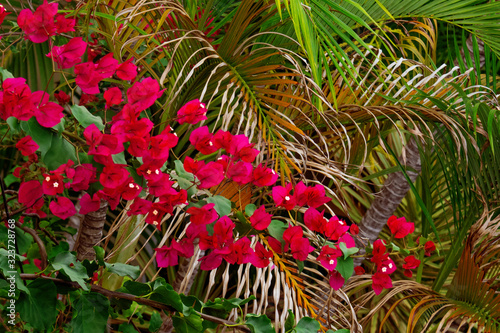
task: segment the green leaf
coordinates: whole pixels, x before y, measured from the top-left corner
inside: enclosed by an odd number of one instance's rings
[[[211,197],[205,199],[209,203],[214,203],[215,205],[214,209],[215,209],[218,214],[222,217],[223,216],[229,215],[231,212],[231,201],[228,199],[222,196],[218,195]]]
[[[353,275],[354,271],[354,265],[352,257],[345,258],[341,257],[340,256],[337,260],[337,264],[336,268],[338,272],[343,276],[346,281]]]
[[[297,265],[298,267],[298,271],[299,275],[301,274],[304,268],[304,261],[296,260]]]
[[[162,303],[171,306],[178,311],[181,312],[183,311],[183,306],[182,302],[178,293],[174,291],[172,286],[168,284],[155,288],[150,298],[151,299]]]
[[[192,181],[194,181],[194,175],[185,171],[183,164],[180,160],[175,160],[174,162],[176,174],[180,177],[187,180]]]
[[[117,164],[122,164],[126,165],[128,164],[126,160],[125,161],[125,156],[123,150],[121,153],[115,154],[111,156],[114,163]]]
[[[89,278],[86,268],[80,263],[72,253],[68,252],[62,252],[57,255],[54,259],[52,263],[53,268],[62,272],[68,276],[70,280],[78,283],[84,290],[88,291],[89,289],[86,283],[85,284],[85,279]]]
[[[123,323],[119,325],[118,330],[119,332],[126,333],[136,333],[138,332],[132,324],[127,323]]]
[[[289,309],[287,318],[285,322],[285,332],[288,332],[292,330],[295,325],[295,316],[292,311],[293,310]]]
[[[36,329],[42,331],[52,331],[52,327],[56,320],[57,314],[58,312],[56,308],[57,300],[57,290],[55,284],[51,281],[40,279],[36,279],[27,286],[29,293],[21,293],[16,305],[16,309],[24,322],[28,323]]]
[[[151,332],[157,332],[160,328],[163,322],[160,314],[156,311],[154,311],[151,316],[150,324],[148,330]]]
[[[349,256],[358,252],[359,250],[357,247],[347,248],[346,244],[344,242],[340,242],[339,245],[340,248],[344,255],[344,259],[348,258]]]
[[[246,205],[245,209],[245,213],[248,217],[252,216],[254,212],[257,209],[256,205],[252,204],[247,204],[249,205]]]
[[[16,183],[20,181],[20,179],[16,177],[12,174],[9,174],[3,178],[6,187],[8,187],[12,184]]]
[[[283,238],[283,234],[286,229],[287,229],[287,225],[284,223],[278,220],[272,220],[270,226],[269,224],[268,230],[270,235],[278,240],[283,243],[284,242]]]
[[[309,317],[302,317],[295,328],[296,333],[311,333],[316,332],[320,330],[320,326],[319,322]]]
[[[62,137],[57,135],[53,135],[51,144],[49,149],[44,153],[42,151],[42,159],[49,169],[49,170],[53,170],[57,169],[61,165],[67,163],[70,159],[77,163],[75,147]]]
[[[61,121],[56,125],[51,128],[55,130],[59,133],[61,133],[63,132],[65,128],[65,124],[66,122],[65,118],[61,118]]]
[[[341,329],[334,332],[335,333],[350,333],[350,330],[348,329]],[[330,330],[325,333],[328,333],[330,331],[333,333],[333,332],[334,331]]]
[[[273,327],[271,323],[271,320],[265,315],[247,314],[246,318],[245,325],[248,326],[252,333],[275,333],[275,329]]]
[[[46,153],[50,148],[52,143],[52,138],[54,135],[52,131],[39,125],[35,118],[33,116],[30,120],[26,121],[22,121],[20,125],[21,129],[27,134],[31,136],[31,137],[39,146],[39,150],[42,154],[42,155]]]
[[[102,247],[98,246],[94,246],[93,248],[95,251],[96,255],[96,259],[100,266],[104,266],[105,265],[104,260],[105,251]]]
[[[74,304],[73,309],[74,316],[70,324],[73,330],[73,333],[96,333],[105,332],[109,315],[109,302],[108,298],[100,294],[91,292],[93,293],[83,294],[78,298]]]
[[[120,263],[112,263],[114,264],[105,263],[106,268],[109,272],[114,273],[120,276],[128,276],[132,278],[133,279],[137,279],[140,274],[141,270],[138,266],[134,266],[126,264]]]
[[[10,78],[14,78],[14,75],[12,73],[5,69],[1,67],[0,68],[0,75],[2,76],[2,80],[5,80]]]
[[[181,313],[172,317],[173,325],[176,332],[181,333],[199,333],[203,331],[203,326],[201,316],[193,310],[192,310],[190,314],[186,316]]]
[[[12,116],[6,120],[6,121],[10,128],[14,133],[18,133],[20,130],[21,129],[19,120],[16,118]]]
[[[103,130],[104,128],[103,122],[101,117],[93,115],[83,106],[78,105],[74,105],[70,107],[73,115],[81,125],[85,128],[91,125],[91,124],[95,124],[99,130]]]
[[[125,281],[124,286],[128,291],[130,293],[137,296],[141,296],[149,294],[152,290],[150,286],[150,285],[144,283],[133,281]]]

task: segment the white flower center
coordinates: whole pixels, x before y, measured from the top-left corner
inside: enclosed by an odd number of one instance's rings
[[[213,146],[213,143],[210,141],[208,142],[209,146]]]
[[[157,168],[155,171],[155,174],[157,174],[157,176],[160,172]]]
[[[135,187],[133,183],[129,183],[129,188],[134,188]]]
[[[158,225],[158,221],[153,221],[153,225],[157,226]]]
[[[383,271],[385,273],[387,270],[386,266],[385,268],[384,266],[382,269],[382,273]]]
[[[156,211],[155,209],[153,212],[153,215],[157,215],[158,213],[157,209]]]
[[[391,268],[393,267],[392,263],[389,263],[388,267],[389,265],[389,268]]]
[[[57,188],[59,186],[58,182],[54,182],[53,185],[54,188]]]
[[[290,197],[289,196],[285,196],[285,200],[288,201],[290,200]]]
[[[344,225],[343,221],[339,220],[339,224],[342,225]]]
[[[48,175],[45,179],[47,182],[50,181],[50,177]]]
[[[205,105],[202,103],[200,103],[200,108],[205,108]]]
[[[152,173],[152,171],[148,169],[146,173],[148,174],[148,175]]]
[[[332,258],[329,262],[330,265],[333,265],[334,264],[334,260]]]

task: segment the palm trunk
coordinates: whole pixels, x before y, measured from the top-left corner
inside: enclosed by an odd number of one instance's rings
[[[90,212],[84,216],[83,221],[82,221],[75,246],[75,250],[77,253],[77,259],[81,261],[85,259],[91,260],[95,260],[95,250],[92,248],[101,241],[103,229],[106,219],[106,214],[108,206],[108,202],[105,200],[101,200],[99,209],[94,212]]]
[[[389,217],[393,215],[395,211],[409,190],[410,186],[403,172],[398,172],[389,174],[380,193],[375,198],[370,208],[365,215],[359,225],[360,230],[359,235],[364,241],[367,240],[372,243],[377,239],[380,232],[386,224]],[[421,170],[421,165],[420,156],[417,143],[413,136],[404,148],[406,159],[406,164],[401,155],[399,159],[401,164],[409,168],[406,172],[412,182],[414,182]],[[364,244],[357,238],[357,246],[362,249],[360,254],[364,254],[364,249],[367,244]],[[355,266],[359,266],[362,262],[364,258],[355,258]]]

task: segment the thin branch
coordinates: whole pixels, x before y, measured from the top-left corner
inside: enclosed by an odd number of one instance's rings
[[[43,271],[48,265],[48,258],[46,250],[43,242],[38,235],[36,231],[28,227],[22,225],[20,222],[16,221],[15,223],[17,228],[19,228],[25,232],[30,234],[38,245],[41,259],[41,267]]]
[[[177,310],[170,306],[159,302],[129,294],[121,292],[113,291],[104,288],[97,285],[90,285],[91,291],[99,293],[107,297],[119,298],[137,302],[138,303],[158,309],[165,310],[169,312],[176,312]],[[20,274],[21,279],[26,280],[34,280],[39,278],[52,281],[56,283],[70,286],[76,289],[81,289],[81,286],[77,282],[73,282],[51,277],[34,274]],[[203,319],[219,324],[230,326],[243,332],[252,332],[245,327],[235,327],[240,324],[231,321],[197,312]]]

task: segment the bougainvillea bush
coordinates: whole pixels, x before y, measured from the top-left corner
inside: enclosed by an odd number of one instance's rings
[[[413,242],[414,223],[392,216],[387,223],[394,239],[408,239],[408,250],[380,240],[368,245],[358,235],[359,229],[325,210],[330,200],[321,184],[309,184],[280,176],[272,162],[255,162],[260,153],[246,135],[208,127],[204,123],[209,105],[197,99],[187,102],[167,124],[156,124],[151,121],[153,110],[164,102],[165,92],[155,78],[139,76],[134,57],[124,59],[104,51],[97,55],[92,47],[102,42],[98,35],[77,36],[78,15],[67,15],[57,4],[45,2],[33,10],[25,9],[18,13],[16,31],[31,44],[48,43],[50,52],[45,55],[54,63],[54,72],[66,82],[53,94],[32,90],[23,77],[15,77],[3,68],[0,96],[0,117],[3,123],[4,147],[15,147],[17,163],[3,179],[3,235],[9,229],[16,229],[15,268],[7,259],[8,251],[3,250],[0,268],[6,280],[15,270],[16,288],[14,294],[8,294],[8,284],[3,282],[2,298],[15,300],[16,306],[12,330],[103,332],[107,325],[118,331],[163,330],[169,315],[177,332],[200,332],[220,326],[245,326],[255,332],[275,331],[267,315],[239,316],[240,310],[259,295],[241,298],[202,300],[188,293],[180,294],[167,281],[162,269],[188,262],[204,271],[213,271],[222,266],[237,271],[241,265],[251,264],[256,269],[281,269],[277,263],[284,258],[296,263],[298,271],[312,267],[323,274],[331,289],[338,292],[353,275],[369,275],[375,295],[392,287],[391,274],[398,269],[410,278],[419,266],[424,252],[428,256],[436,249],[432,241]],[[163,241],[149,252],[155,261],[155,279],[147,280],[140,266],[109,260],[109,237],[118,238],[105,222],[119,217],[133,219],[162,235]],[[305,332],[328,329],[326,319],[302,316],[290,312],[288,320],[275,328]],[[217,192],[218,188],[229,184],[261,194],[245,204]],[[181,125],[189,126],[186,135],[191,147],[177,156],[173,152],[180,139],[174,129]],[[366,257],[369,263],[365,268],[353,265],[355,257]],[[109,287],[109,276],[125,276],[115,288]],[[67,238],[77,233],[77,245],[70,248]],[[76,215],[82,223],[73,229],[68,223]],[[237,313],[236,321],[226,320],[232,311]],[[174,217],[181,223],[173,230]],[[367,246],[361,252],[356,243]]]

